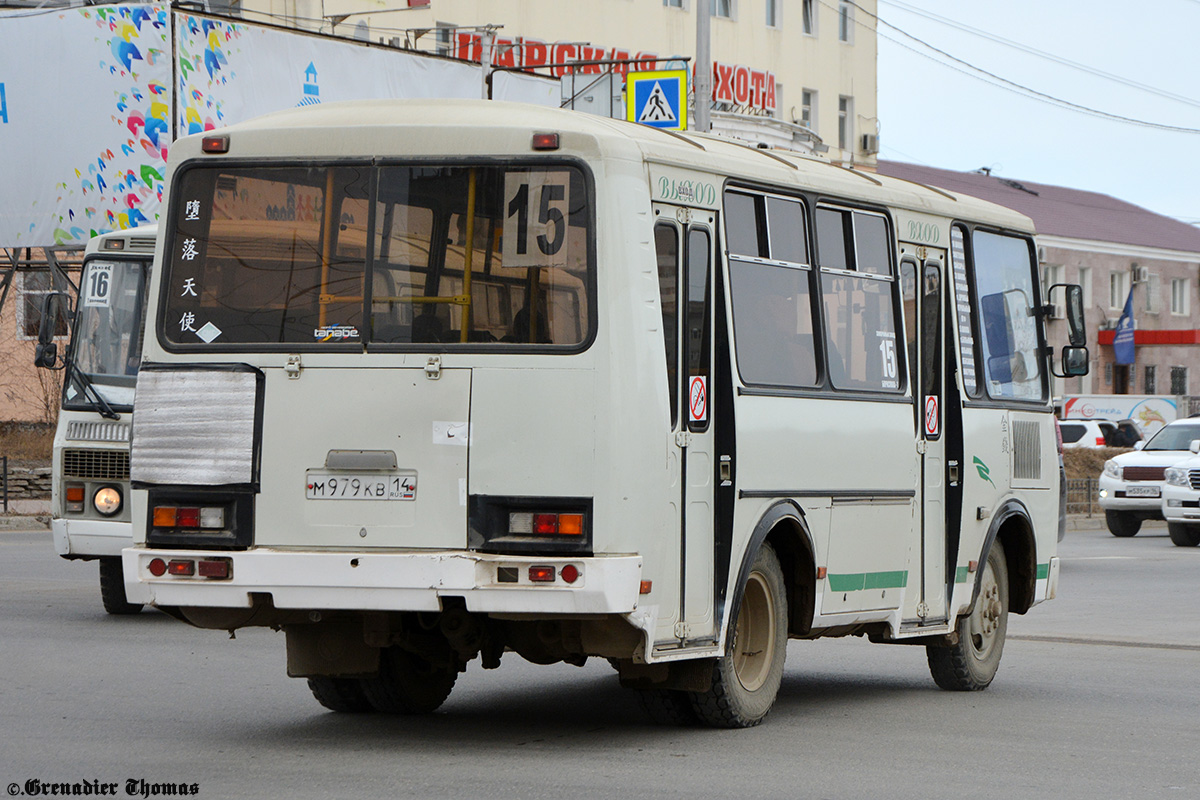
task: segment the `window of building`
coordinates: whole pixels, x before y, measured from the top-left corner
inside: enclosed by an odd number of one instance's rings
[[[712,16],[730,19],[735,18],[736,4],[736,0],[711,0],[711,4]]]
[[[1042,268],[1043,281],[1042,286],[1042,295],[1044,302],[1053,302],[1055,309],[1055,317],[1065,317],[1065,307],[1064,302],[1065,292],[1061,290],[1052,294],[1050,291],[1051,287],[1062,282],[1063,265],[1044,264]]]
[[[1161,304],[1161,277],[1157,274],[1150,274],[1145,283],[1145,312],[1155,314],[1159,313]]]
[[[774,28],[780,27],[780,0],[766,0],[766,26]]]
[[[1106,385],[1111,386],[1113,382],[1113,363],[1106,363],[1104,369],[1104,381]]]
[[[15,287],[22,300],[18,305],[18,338],[26,340],[37,339],[41,325],[44,298],[53,288],[51,273],[47,270],[23,271],[17,273],[18,282]],[[61,315],[56,325],[55,336],[65,336],[68,332],[65,319]]]
[[[1188,389],[1188,371],[1187,367],[1181,366],[1173,366],[1171,369],[1171,382],[1170,393],[1177,396],[1189,394]]]
[[[454,35],[457,25],[453,23],[436,22],[436,39],[435,52],[441,55],[450,55],[454,48]]]
[[[1078,282],[1082,290],[1082,303],[1085,310],[1090,309],[1093,303],[1092,270],[1090,267],[1080,267],[1078,271]]]
[[[816,17],[813,0],[802,0],[802,31],[804,35],[816,36]]]
[[[846,43],[853,43],[853,29],[854,25],[853,10],[853,5],[849,2],[840,2],[838,10],[839,23],[839,40]]]
[[[663,0],[663,5],[666,7],[677,8],[684,9],[684,0]]]
[[[1190,310],[1190,302],[1189,281],[1186,279],[1173,279],[1171,282],[1171,314],[1185,316],[1189,314]]]
[[[801,93],[800,124],[811,130],[816,130],[816,91],[804,88]]]
[[[1110,291],[1109,306],[1110,310],[1115,310],[1119,311],[1123,310],[1126,301],[1129,293],[1130,279],[1128,272],[1122,271],[1110,273]]]
[[[1156,365],[1146,365],[1144,369],[1144,384],[1143,393],[1151,395],[1156,393]]]
[[[838,125],[838,147],[843,150],[851,150],[853,141],[853,98],[846,96],[839,96]]]

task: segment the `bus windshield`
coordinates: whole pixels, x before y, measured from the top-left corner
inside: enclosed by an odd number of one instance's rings
[[[165,313],[161,321],[164,342],[196,349],[269,346],[360,349],[368,345],[577,347],[589,338],[591,321],[590,211],[583,173],[573,166],[476,166],[424,164],[420,165],[252,166],[196,167],[181,175],[169,251]]]
[[[78,311],[71,347],[71,356],[78,371],[84,373],[96,390],[111,405],[132,406],[135,382],[141,359],[149,261],[143,260],[91,259],[83,268]],[[64,387],[64,407],[91,408],[93,402],[73,370]]]

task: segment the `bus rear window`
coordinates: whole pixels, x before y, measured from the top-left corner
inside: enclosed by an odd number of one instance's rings
[[[168,262],[166,310],[160,324],[165,340],[178,345],[315,346],[390,344],[579,346],[590,335],[590,212],[583,175],[573,167],[383,166],[341,166],[196,168],[182,174]]]

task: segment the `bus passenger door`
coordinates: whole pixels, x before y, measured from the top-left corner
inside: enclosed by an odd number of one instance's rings
[[[711,212],[661,206],[656,233],[670,388],[672,395],[672,427],[669,441],[671,478],[680,493],[677,509],[679,530],[679,606],[673,635],[675,647],[709,644],[716,640],[713,585],[715,458],[711,380],[713,372],[713,241]],[[678,243],[675,276],[669,274],[670,239]],[[659,635],[658,647],[667,645]]]
[[[907,592],[902,618],[906,625],[942,624],[947,618],[947,604],[945,570],[946,486],[947,482],[944,379],[945,339],[943,265],[945,259],[930,255],[928,248],[924,248],[923,259],[920,263],[911,256],[904,256],[901,267],[906,312],[909,317],[907,331],[912,385],[917,408],[916,445],[921,457],[920,480],[917,505],[920,518],[919,591]]]

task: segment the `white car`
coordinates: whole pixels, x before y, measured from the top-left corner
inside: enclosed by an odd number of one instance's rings
[[[1100,420],[1096,419],[1084,420],[1067,419],[1059,422],[1064,448],[1089,447],[1105,447],[1112,434],[1117,428],[1116,423],[1110,420]]]
[[[1169,535],[1174,545],[1194,547],[1200,545],[1200,455],[1194,455],[1179,462],[1166,470],[1162,501],[1162,512],[1168,524]],[[1192,440],[1190,450],[1193,454],[1200,452],[1200,441]]]
[[[1139,442],[1135,451],[1123,454],[1107,461],[1099,480],[1099,503],[1105,511],[1107,527],[1114,536],[1124,537],[1135,536],[1143,521],[1148,519],[1163,520],[1162,503],[1166,469],[1191,455],[1189,448],[1192,441],[1200,438],[1200,418],[1187,418],[1170,422],[1145,443]]]

